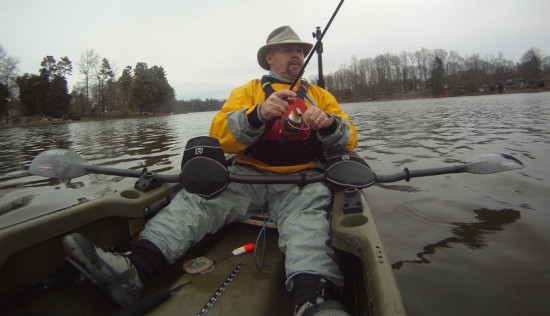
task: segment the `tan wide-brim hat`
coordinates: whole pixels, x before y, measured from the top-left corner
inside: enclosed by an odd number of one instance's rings
[[[296,44],[301,46],[304,52],[304,55],[308,55],[313,46],[313,44],[301,41],[298,35],[288,26],[283,26],[276,29],[270,33],[266,41],[266,45],[262,46],[258,51],[257,55],[257,59],[259,64],[263,69],[267,70],[271,69],[266,59],[266,57],[272,47],[279,45],[286,44]]]

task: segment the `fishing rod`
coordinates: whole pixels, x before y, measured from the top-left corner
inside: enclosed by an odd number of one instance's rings
[[[293,81],[289,89],[289,90],[293,90],[293,89],[299,80],[300,80],[304,73],[305,69],[312,57],[319,48],[321,46],[321,42],[323,38],[330,26],[335,17],[338,12],[344,1],[345,0],[341,0],[336,9],[333,13],[327,24],[322,32],[319,36],[316,36],[317,40],[314,46],[308,55],[298,74]]]

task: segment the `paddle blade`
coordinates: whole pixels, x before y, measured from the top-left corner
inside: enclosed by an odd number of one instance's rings
[[[90,173],[85,169],[88,165],[87,161],[82,157],[71,151],[63,149],[51,149],[43,152],[34,158],[29,168],[30,173],[44,177],[62,179],[73,179]]]
[[[517,159],[511,156],[504,154],[487,154],[480,157],[473,162],[466,164],[464,172],[479,174],[488,174],[495,173],[517,169],[520,169],[524,167],[523,163]]]

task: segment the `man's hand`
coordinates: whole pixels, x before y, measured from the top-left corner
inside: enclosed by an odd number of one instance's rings
[[[295,101],[296,93],[289,90],[281,90],[275,92],[271,94],[269,98],[261,105],[260,112],[261,119],[265,122],[267,122],[275,118],[278,118],[289,110],[289,104],[291,104]]]
[[[271,95],[261,106],[260,111],[260,116],[264,123],[281,116],[289,110],[289,104],[295,103],[296,93],[290,90],[281,90],[273,93]],[[308,107],[306,111],[303,115],[303,118],[312,130],[322,129],[330,126],[332,119],[324,112],[317,107]]]
[[[305,120],[312,130],[317,130],[325,128],[330,126],[333,120],[324,112],[317,107],[312,106],[307,108],[306,112],[303,115],[303,119]]]

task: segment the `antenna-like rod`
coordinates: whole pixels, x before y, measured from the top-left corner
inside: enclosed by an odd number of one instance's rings
[[[317,50],[318,60],[318,78],[317,85],[322,88],[324,89],[325,87],[325,82],[323,72],[322,56],[323,50],[323,43],[321,42]],[[320,27],[316,27],[316,31],[312,33],[314,38],[319,38],[321,34],[321,32]]]
[[[304,73],[305,69],[312,57],[316,51],[320,47],[322,39],[328,30],[333,20],[338,12],[344,1],[345,0],[341,0],[336,9],[332,15],[326,26],[321,34],[318,38],[315,45],[314,46],[308,55],[304,63],[301,68],[299,73],[294,80],[291,85],[289,89],[289,90],[293,90],[293,89],[298,81],[300,80]]]

